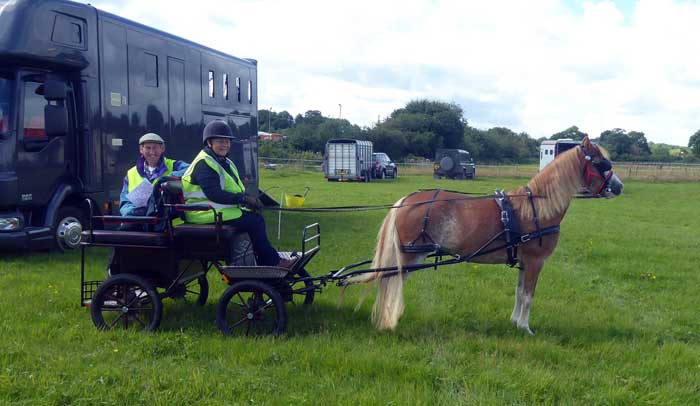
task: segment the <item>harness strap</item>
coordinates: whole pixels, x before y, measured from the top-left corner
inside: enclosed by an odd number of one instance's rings
[[[527,192],[529,202],[530,202],[533,213],[533,218],[536,229],[539,232],[540,228],[537,210],[533,198],[531,189],[527,186],[525,186],[526,194]],[[542,244],[542,239],[540,235],[539,241],[539,245],[541,248]]]
[[[441,246],[434,241],[427,232],[426,230],[429,223],[430,215],[432,204],[436,199],[441,190],[435,190],[434,194],[429,202],[423,221],[421,232],[415,239],[408,244],[402,247],[402,251],[412,253],[417,253],[437,251],[441,249]],[[420,240],[423,244],[417,244],[415,243]]]
[[[508,265],[512,267],[516,265],[518,261],[517,248],[519,244],[512,241],[520,237],[520,229],[519,224],[514,214],[514,210],[507,196],[503,190],[497,189],[495,192],[495,200],[501,211],[501,221],[504,227],[504,232],[502,233],[506,243],[506,250],[508,258]]]

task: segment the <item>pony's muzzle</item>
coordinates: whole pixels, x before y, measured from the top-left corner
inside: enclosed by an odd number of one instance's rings
[[[624,186],[621,180],[614,173],[609,180],[606,186],[604,194],[605,198],[613,198],[621,194],[623,190]]]

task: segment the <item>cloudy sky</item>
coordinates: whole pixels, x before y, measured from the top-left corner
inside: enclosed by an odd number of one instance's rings
[[[470,125],[480,128],[503,126],[538,137],[547,136],[574,125],[594,136],[616,127],[644,132],[650,141],[686,146],[691,135],[700,128],[700,1],[663,0],[613,1],[543,0],[514,1],[368,0],[337,1],[227,0],[174,1],[170,0],[91,0],[91,4],[99,8],[240,57],[258,59],[259,108],[301,114],[308,110],[318,110],[330,117],[341,117],[361,126],[371,126],[411,100],[425,97],[460,104]]]

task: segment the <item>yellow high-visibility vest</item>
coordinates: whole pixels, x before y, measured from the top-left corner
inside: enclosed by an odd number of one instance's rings
[[[236,167],[230,159],[226,158],[226,162],[236,178],[235,179],[220,165],[218,161],[202,150],[195,158],[185,173],[182,178],[183,192],[184,197],[187,204],[205,204],[215,208],[218,213],[222,213],[222,217],[223,221],[235,219],[241,217],[242,211],[239,205],[226,205],[213,202],[208,199],[200,186],[192,183],[192,176],[194,169],[199,161],[203,160],[211,168],[219,174],[220,186],[225,191],[236,194],[245,192],[245,188],[240,180]],[[198,224],[210,224],[215,222],[214,213],[210,211],[185,212],[184,214],[187,222]]]

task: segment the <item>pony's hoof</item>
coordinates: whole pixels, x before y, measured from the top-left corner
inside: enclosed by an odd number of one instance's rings
[[[518,325],[518,328],[522,330],[528,334],[529,336],[533,336],[536,334],[528,327],[530,326],[524,325]]]

